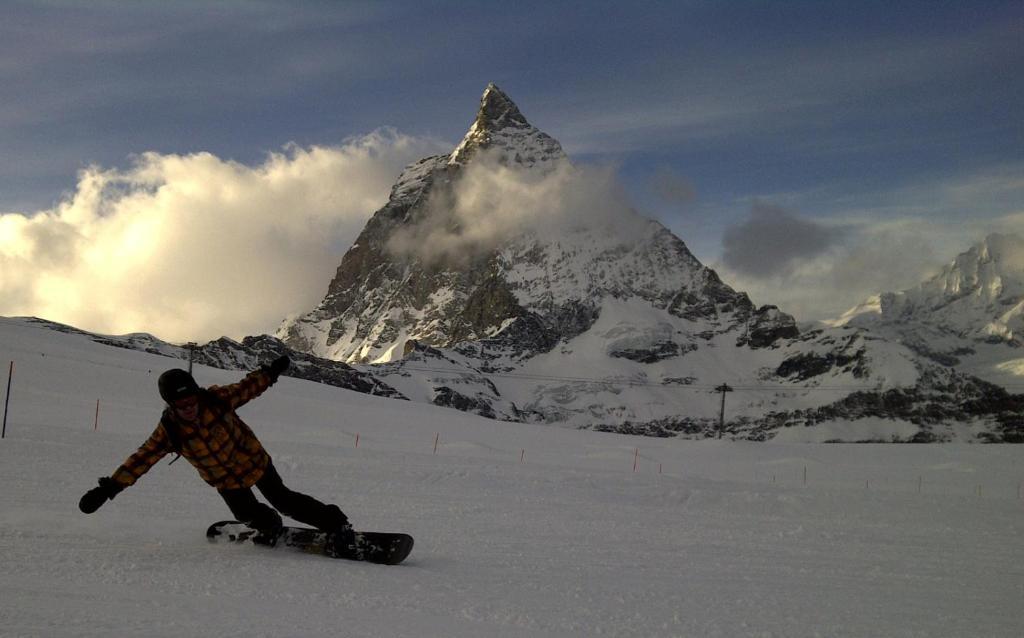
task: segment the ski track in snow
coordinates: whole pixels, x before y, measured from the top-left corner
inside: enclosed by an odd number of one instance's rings
[[[175,362],[161,357],[106,347],[76,337],[0,323],[0,363],[17,360],[6,439],[0,441],[0,635],[9,636],[498,636],[1018,636],[1024,634],[1024,533],[1024,504],[1017,493],[1024,474],[1024,447],[952,445],[824,445],[652,439],[489,421],[449,410],[384,399],[286,378],[241,412],[268,447],[288,486],[339,503],[360,529],[413,533],[417,547],[403,566],[375,566],[252,546],[209,544],[202,535],[208,523],[229,517],[224,504],[186,462],[162,463],[91,517],[77,512],[77,499],[142,443],[159,416],[155,377]],[[242,374],[198,367],[200,384],[231,383]],[[93,432],[96,399],[101,401],[99,431]]]

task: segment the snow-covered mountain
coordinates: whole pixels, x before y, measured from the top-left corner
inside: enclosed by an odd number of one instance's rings
[[[913,288],[899,292],[889,292],[874,296],[848,311],[832,324],[860,327],[884,337],[904,344],[925,357],[1001,385],[1018,386],[1024,381],[1024,286],[1024,239],[1016,235],[992,234],[947,264],[937,275]]]
[[[164,342],[151,335],[101,336],[37,319],[4,319],[25,328],[59,331],[97,342],[227,369],[252,369],[285,352],[295,361],[287,375],[366,393],[449,407],[495,419],[656,436],[716,437],[767,440],[785,430],[786,441],[1024,441],[1024,397],[949,367],[990,347],[1016,351],[1023,291],[1019,238],[995,237],[955,261],[942,275],[914,290],[870,300],[836,327],[800,331],[792,317],[773,306],[754,307],[747,295],[728,286],[664,226],[633,211],[602,172],[572,165],[556,140],[532,126],[506,94],[490,84],[468,134],[451,154],[427,158],[407,168],[394,186],[388,204],[375,213],[344,258],[322,302],[309,313],[283,325],[278,335],[218,340],[189,349]]]
[[[585,332],[596,318],[601,299],[637,297],[679,316],[710,319],[720,331],[744,324],[751,342],[763,346],[778,336],[797,334],[792,319],[770,308],[756,310],[745,294],[734,292],[689,252],[684,243],[658,223],[623,208],[619,217],[585,211],[575,218],[544,219],[542,232],[511,221],[512,235],[477,240],[465,228],[480,221],[458,215],[470,169],[502,171],[529,187],[546,180],[544,187],[572,185],[574,169],[557,142],[528,123],[514,103],[492,83],[484,92],[478,115],[462,142],[450,155],[427,158],[409,167],[394,186],[389,203],[374,215],[343,260],[322,303],[310,313],[283,326],[278,335],[290,346],[328,358],[355,363],[384,363],[401,359],[411,339],[438,348],[499,336],[508,348],[525,357],[550,349],[557,341]],[[668,353],[678,351],[680,344],[665,344]],[[454,242],[458,251],[442,250]],[[484,204],[499,209],[501,202]]]
[[[726,435],[756,439],[770,438],[782,427],[810,427],[825,421],[854,423],[841,438],[856,440],[939,440],[985,436],[999,440],[1019,426],[1007,409],[1014,402],[1000,389],[955,373],[909,349],[848,326],[800,333],[792,317],[773,306],[755,307],[745,293],[733,290],[693,256],[682,241],[657,222],[635,213],[590,171],[573,166],[556,140],[531,125],[509,97],[492,84],[485,89],[475,121],[452,154],[426,158],[406,168],[393,188],[388,204],[374,214],[343,260],[321,303],[312,311],[283,325],[277,336],[290,347],[322,358],[348,362],[413,400],[445,405],[495,418],[659,435],[717,436],[722,410],[721,384],[728,384]]]

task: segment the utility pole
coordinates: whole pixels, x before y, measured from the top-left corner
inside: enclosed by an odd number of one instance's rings
[[[193,369],[193,365],[194,353],[197,343],[193,342],[189,342],[185,345],[188,349],[189,354],[188,363],[189,364],[188,371],[191,376]]]
[[[724,428],[725,401],[726,393],[733,391],[733,388],[724,383],[714,389],[722,394],[721,403],[720,422],[718,432],[718,438],[721,439]]]

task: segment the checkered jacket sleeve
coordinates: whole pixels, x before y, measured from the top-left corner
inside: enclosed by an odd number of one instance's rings
[[[214,393],[233,410],[237,409],[263,393],[276,381],[264,368],[259,368],[245,376],[240,382],[226,386],[212,386],[208,389]]]
[[[171,445],[167,434],[162,425],[158,425],[152,434],[143,445],[122,464],[112,475],[113,480],[125,487],[132,485],[162,458],[171,451]]]

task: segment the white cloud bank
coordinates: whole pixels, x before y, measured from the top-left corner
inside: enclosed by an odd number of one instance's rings
[[[710,264],[731,287],[748,292],[756,304],[773,303],[802,321],[834,319],[872,295],[909,289],[936,274],[943,266],[993,232],[1024,234],[1024,212],[1020,212],[1020,202],[1024,200],[1023,165],[1016,164],[994,166],[958,177],[943,177],[876,194],[873,199],[860,207],[843,212],[813,217],[760,200],[753,201],[749,215],[723,232],[721,262]]]
[[[389,247],[398,256],[412,254],[427,262],[461,260],[485,253],[511,237],[532,233],[542,237],[583,228],[605,228],[618,237],[640,236],[644,227],[635,223],[635,214],[612,166],[576,166],[567,161],[556,162],[549,166],[526,168],[503,162],[499,152],[484,152],[475,157],[449,189],[434,189],[427,213],[420,222],[403,228],[392,237]]]
[[[1021,215],[1008,215],[1000,218],[981,220],[976,223],[939,223],[927,218],[908,218],[888,220],[868,219],[850,219],[833,228],[841,239],[813,252],[794,257],[787,254],[781,265],[756,271],[726,260],[712,265],[726,282],[738,290],[747,291],[756,304],[775,304],[801,321],[811,321],[835,319],[870,296],[909,289],[932,277],[947,263],[983,239],[990,232],[1022,232]]]
[[[29,215],[14,213],[0,214],[0,316],[33,315],[112,335],[145,330],[169,341],[206,340],[225,335],[236,338],[273,331],[284,317],[313,307],[320,300],[340,259],[372,213],[386,202],[390,187],[406,164],[444,149],[439,142],[406,136],[391,130],[381,130],[334,147],[290,147],[268,156],[262,165],[250,167],[202,152],[185,156],[144,153],[126,170],[90,168],[81,173],[74,194],[54,208]]]

